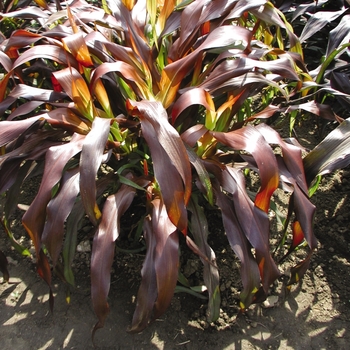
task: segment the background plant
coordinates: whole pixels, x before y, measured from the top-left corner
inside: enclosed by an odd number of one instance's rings
[[[0,191],[3,197],[2,223],[13,244],[24,253],[11,234],[8,219],[15,207],[21,186],[32,174],[41,174],[41,185],[35,198],[23,217],[23,223],[35,247],[38,271],[50,288],[50,303],[52,308],[51,266],[69,283],[75,284],[71,267],[79,226],[85,216],[90,220],[94,234],[91,261],[91,293],[93,306],[98,318],[94,331],[103,326],[109,309],[107,299],[116,241],[120,233],[120,218],[133,203],[136,195],[144,204],[142,231],[147,246],[136,307],[130,330],[138,333],[169,306],[179,275],[179,235],[183,236],[188,246],[203,262],[203,277],[208,293],[208,319],[213,322],[220,314],[219,274],[213,249],[207,244],[208,228],[204,213],[204,204],[220,210],[228,241],[241,263],[242,290],[240,306],[243,312],[251,303],[266,299],[270,284],[281,275],[278,264],[281,254],[274,254],[270,241],[269,211],[273,194],[279,185],[291,193],[288,213],[280,238],[284,243],[290,222],[292,229],[288,254],[305,241],[308,248],[306,258],[292,269],[290,284],[300,279],[307,268],[317,243],[312,227],[315,208],[309,199],[309,188],[316,175],[348,164],[348,121],[303,159],[301,146],[284,139],[262,120],[304,110],[336,120],[334,112],[315,99],[311,89],[320,89],[319,83],[305,67],[301,44],[284,14],[267,1],[242,1],[198,1],[179,3],[172,1],[106,1],[100,9],[83,1],[74,1],[57,12],[57,4],[46,3],[43,9],[29,7],[13,15],[37,20],[40,26],[17,31],[1,43],[2,79],[0,83],[0,111],[2,115],[0,138]],[[254,194],[246,190],[245,175],[246,169],[255,171],[259,175],[260,187]],[[0,266],[6,273],[6,263],[1,254]]]

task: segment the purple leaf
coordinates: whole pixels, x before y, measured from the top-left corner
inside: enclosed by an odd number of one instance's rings
[[[1,146],[3,146],[10,142],[14,140],[18,137],[34,124],[37,123],[38,119],[45,120],[41,117],[31,117],[33,118],[28,118],[23,120],[15,121],[1,121],[0,145]]]
[[[191,192],[191,169],[185,146],[176,130],[170,125],[166,111],[159,102],[144,101],[136,102],[129,100],[129,110],[131,114],[140,116],[142,133],[151,151],[155,176],[160,186],[164,202],[168,211],[168,214],[173,223],[183,232],[187,230],[187,214],[185,206],[189,199]]]
[[[350,41],[350,15],[347,15],[343,16],[340,22],[337,26],[337,27],[330,31],[329,33],[329,37],[328,44],[326,52],[326,57],[330,55],[332,51],[340,47],[341,45],[346,43]]]
[[[245,310],[252,302],[254,297],[254,293],[260,288],[260,275],[258,265],[252,254],[250,245],[240,226],[234,206],[233,201],[228,198],[219,188],[219,184],[214,186],[216,198],[216,202],[221,210],[223,223],[228,240],[232,249],[241,262],[241,269],[240,269],[243,288],[240,296],[241,302],[241,309]]]
[[[315,11],[318,7],[322,7],[323,5],[329,1],[330,0],[317,0],[319,1],[314,2],[316,1],[310,2],[312,3],[301,4],[297,7],[293,13],[292,20],[293,21],[298,17],[308,11],[311,12],[315,12]]]
[[[24,225],[32,240],[38,256],[41,246],[41,239],[46,217],[46,207],[51,198],[51,190],[61,178],[63,169],[67,162],[76,154],[81,150],[84,138],[85,137],[75,133],[69,143],[52,147],[46,151],[45,164],[44,172],[40,187],[35,198],[24,215],[22,220]]]
[[[349,141],[350,135],[350,118],[345,120],[322,141],[304,158],[304,166],[307,182],[310,186],[311,183],[317,175],[321,175],[329,173],[334,170],[345,167],[350,163],[350,145]]]
[[[245,189],[245,181],[242,172],[234,168],[226,167],[226,170],[222,174],[222,185],[233,197],[233,201],[235,210],[239,224],[243,232],[251,244],[255,249],[256,257],[260,272],[263,288],[266,294],[267,294],[269,286],[279,277],[280,273],[270,253],[269,240],[269,220],[267,214],[256,206],[250,199]]]
[[[10,72],[12,69],[12,62],[10,58],[2,51],[0,51],[0,63],[6,71],[6,72]]]
[[[157,242],[155,250],[155,268],[157,284],[157,289],[158,293],[154,308],[153,320],[159,318],[166,310],[170,305],[171,300],[173,296],[178,277],[179,259],[179,247],[178,232],[176,227],[170,221],[164,205],[161,201],[153,200],[154,209],[152,215],[152,222],[153,232],[156,237]]]
[[[153,309],[157,296],[157,284],[154,260],[154,257],[156,245],[156,239],[154,235],[150,216],[146,217],[143,226],[143,232],[146,243],[147,251],[141,272],[142,280],[138,291],[136,307],[133,316],[132,323],[128,331],[131,332],[139,332],[146,328],[150,321]]]
[[[308,188],[305,176],[303,163],[302,159],[301,148],[285,142],[276,131],[267,125],[263,123],[257,126],[257,130],[261,133],[269,144],[275,144],[280,146],[282,150],[283,159],[286,166],[292,177],[305,194],[309,193],[308,192]]]
[[[174,123],[177,117],[187,108],[191,106],[196,104],[204,106],[206,109],[210,110],[211,108],[207,101],[206,96],[206,92],[204,89],[200,88],[192,88],[194,89],[187,90],[177,99],[173,106],[172,111],[172,122]]]
[[[12,11],[9,13],[2,13],[1,16],[4,17],[17,18],[34,19],[38,18],[39,19],[44,19],[48,18],[48,14],[40,9],[40,8],[33,6],[28,6],[20,10]]]
[[[255,1],[247,0],[242,0],[238,1],[234,1],[238,3],[228,15],[225,19],[235,19],[241,17],[244,12],[253,10],[255,8],[259,8],[264,5],[265,5],[267,1],[265,0],[253,0]]]
[[[86,213],[93,224],[96,227],[101,216],[101,213],[96,202],[96,176],[104,155],[105,148],[110,129],[110,119],[107,119],[96,117],[93,122],[91,130],[85,139],[80,159],[80,192],[82,200]]]
[[[336,11],[320,11],[313,14],[311,16],[308,20],[301,34],[299,39],[301,43],[305,41],[313,35],[318,32],[324,27],[336,19],[344,13],[344,12],[348,9],[344,8],[342,10]]]
[[[26,115],[32,112],[39,107],[45,103],[46,102],[40,101],[29,101],[19,106],[13,111],[8,119],[8,120],[12,120],[20,116]]]
[[[93,91],[95,87],[96,81],[106,74],[110,72],[115,72],[123,77],[127,81],[136,85],[134,86],[139,88],[139,93],[138,94],[144,98],[148,98],[149,96],[148,92],[148,88],[146,84],[142,79],[143,74],[141,73],[132,66],[126,63],[121,61],[115,62],[110,62],[100,64],[94,71],[91,81],[91,90]]]
[[[310,101],[305,103],[297,105],[293,105],[289,106],[286,110],[286,113],[299,109],[301,109],[314,114],[328,120],[336,120],[336,116],[332,110],[331,106],[329,105],[321,104],[315,101]]]
[[[164,106],[168,107],[172,102],[177,91],[177,88],[179,84],[183,79],[193,68],[194,64],[203,51],[206,51],[212,49],[215,51],[223,51],[235,47],[241,48],[242,50],[250,45],[252,34],[250,31],[244,28],[237,26],[226,25],[214,29],[200,46],[186,56],[167,65],[162,72],[162,77],[160,83],[161,90],[159,94],[158,99],[163,102]]]
[[[53,266],[55,267],[58,258],[61,251],[64,234],[64,223],[72,209],[79,191],[79,168],[74,168],[65,172],[62,179],[62,183],[60,184],[59,193],[47,204],[47,219],[42,236],[42,240],[49,252],[52,259]]]
[[[283,162],[283,158],[279,157],[278,162],[282,181],[287,183],[288,186],[292,185],[293,189],[293,193],[292,197],[293,201],[293,209],[295,212],[296,218],[300,224],[306,240],[311,250],[315,249],[317,246],[317,241],[314,235],[313,230],[313,225],[315,210],[315,206],[309,201],[308,193],[301,190],[297,182],[292,174],[288,170]]]
[[[271,196],[278,186],[279,179],[278,176],[278,171],[276,159],[269,145],[260,133],[252,126],[249,125],[245,127],[228,133],[212,132],[210,133],[220,142],[231,147],[235,150],[244,150],[252,154],[257,164],[261,181],[261,188],[256,197],[255,204],[261,209],[266,212],[268,211]]]
[[[51,268],[46,255],[45,254],[41,248],[37,256],[37,271],[40,276],[47,284],[49,288],[49,304],[51,313],[53,312],[54,302],[54,298],[51,285]]]
[[[152,201],[152,215],[145,219],[144,224],[144,231],[147,247],[147,252],[141,273],[142,279],[138,294],[136,307],[131,325],[130,332],[140,332],[147,326],[151,319],[153,308],[154,312],[152,319],[155,319],[162,315],[169,305],[173,296],[175,288],[177,282],[179,258],[178,253],[178,235],[176,227],[170,221],[165,207],[161,200],[157,199]]]
[[[91,294],[93,307],[98,319],[93,331],[93,337],[97,329],[104,326],[105,319],[109,311],[109,306],[107,302],[107,298],[110,286],[110,279],[111,269],[113,261],[115,248],[115,240],[118,238],[120,230],[120,218],[129,207],[135,195],[135,189],[126,185],[122,185],[118,192],[109,196],[104,204],[101,221],[95,234],[92,248],[91,265]]]
[[[66,93],[57,92],[47,89],[37,88],[23,84],[17,84],[14,88],[9,94],[8,96],[18,99],[18,98],[22,98],[26,99],[30,101],[53,102],[62,99],[66,97]]]
[[[49,45],[39,45],[31,48],[27,50],[17,58],[13,65],[12,69],[19,67],[23,64],[35,59],[49,59],[55,62],[68,65],[68,64],[72,67],[78,69],[78,62],[74,59],[75,58],[62,48],[57,46]]]

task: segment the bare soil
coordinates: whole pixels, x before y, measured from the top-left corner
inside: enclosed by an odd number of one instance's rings
[[[140,334],[132,335],[126,332],[133,315],[143,258],[142,254],[117,253],[113,270],[109,300],[111,311],[104,328],[95,333],[96,349],[218,349],[348,349],[350,341],[350,246],[349,220],[350,169],[344,169],[333,174],[325,176],[318,191],[312,198],[317,207],[315,222],[315,233],[319,241],[319,246],[313,257],[310,269],[300,283],[293,286],[289,292],[284,286],[284,278],[272,285],[268,303],[251,306],[245,315],[238,314],[238,299],[240,288],[239,265],[226,241],[215,213],[208,216],[211,229],[210,243],[215,249],[221,276],[220,287],[222,299],[222,309],[219,320],[211,325],[205,319],[206,302],[184,292],[175,294],[172,304],[163,317],[152,324]],[[1,349],[94,349],[90,334],[96,320],[90,300],[89,273],[89,241],[81,244],[75,260],[76,288],[71,291],[71,301],[68,305],[65,299],[67,286],[54,276],[53,285],[55,300],[54,314],[49,313],[48,298],[48,288],[35,271],[34,259],[21,257],[11,248],[4,232],[0,230],[0,249],[4,251],[9,261],[10,283],[0,283],[0,339]],[[184,251],[181,258],[183,272],[194,285],[201,282],[199,258]],[[13,227],[17,238],[30,248],[30,243],[19,223],[21,214],[18,210],[13,219]],[[283,267],[287,269],[304,254],[298,252],[296,256],[288,260]],[[283,207],[285,196],[282,192],[278,198]],[[24,203],[27,198],[24,192]]]

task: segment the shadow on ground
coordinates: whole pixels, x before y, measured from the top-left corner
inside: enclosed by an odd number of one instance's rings
[[[163,317],[152,324],[142,334],[130,335],[126,330],[131,321],[134,306],[133,302],[137,291],[135,286],[128,285],[127,281],[113,283],[110,295],[111,313],[107,319],[105,327],[97,332],[95,340],[97,349],[279,349],[346,349],[349,342],[349,289],[340,287],[349,282],[349,266],[346,259],[340,257],[331,264],[331,268],[343,274],[343,280],[324,272],[320,264],[327,256],[327,252],[321,249],[316,253],[314,261],[315,272],[308,272],[303,281],[287,295],[280,295],[278,304],[268,309],[256,305],[251,308],[246,315],[231,318],[223,329],[218,330],[213,324],[204,330],[187,310],[187,306],[206,307],[192,296],[176,295],[173,304]],[[91,330],[96,321],[90,300],[90,292],[86,276],[79,276],[86,284],[77,283],[77,288],[71,293],[71,302],[68,306],[65,300],[65,285],[54,280],[55,306],[53,315],[49,312],[47,287],[35,272],[33,263],[28,259],[19,263],[15,259],[10,264],[11,284],[0,284],[0,322],[1,326],[0,341],[1,349],[94,349],[91,339]]]

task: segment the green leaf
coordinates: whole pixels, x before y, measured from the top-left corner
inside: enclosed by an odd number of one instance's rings
[[[198,298],[203,300],[207,300],[208,299],[205,295],[199,294],[204,290],[200,290],[203,288],[200,286],[197,288],[200,289],[199,292],[194,289],[196,287],[191,287],[191,288],[180,286],[176,286],[175,289],[174,293],[179,293],[183,292],[194,296]]]
[[[316,180],[310,185],[309,190],[309,197],[312,197],[316,192],[321,182],[322,176],[316,176]]]
[[[155,236],[153,233],[152,225],[150,217],[144,219],[143,227],[147,250],[141,272],[142,280],[138,291],[136,307],[133,316],[132,323],[128,331],[131,332],[139,332],[146,328],[150,321],[152,313],[157,296],[157,284],[154,257],[154,252],[157,244]]]
[[[208,225],[204,211],[198,204],[196,197],[193,195],[188,207],[192,214],[191,217],[191,231],[194,237],[195,242],[206,258],[206,259],[201,258],[204,268],[203,276],[205,284],[208,290],[209,298],[207,314],[208,320],[210,322],[216,321],[220,315],[220,303],[221,301],[219,289],[219,272],[216,263],[216,257],[214,252],[207,242],[209,232],[208,229]]]
[[[322,64],[315,80],[317,84],[320,84],[322,81],[324,77],[325,72],[327,68],[332,62],[336,57],[339,54],[347,48],[350,47],[350,43],[344,43],[346,44],[342,44],[339,48],[335,49],[330,53]]]
[[[64,266],[64,272],[63,270],[65,280],[73,286],[75,285],[74,276],[72,269],[72,264],[76,253],[77,241],[78,228],[82,221],[85,215],[83,206],[79,197],[75,203],[67,219],[66,226],[66,232],[64,241],[62,254],[63,258]]]
[[[140,186],[131,180],[119,174],[118,177],[119,181],[123,184],[127,185],[139,190],[143,191],[147,191],[146,189]]]

